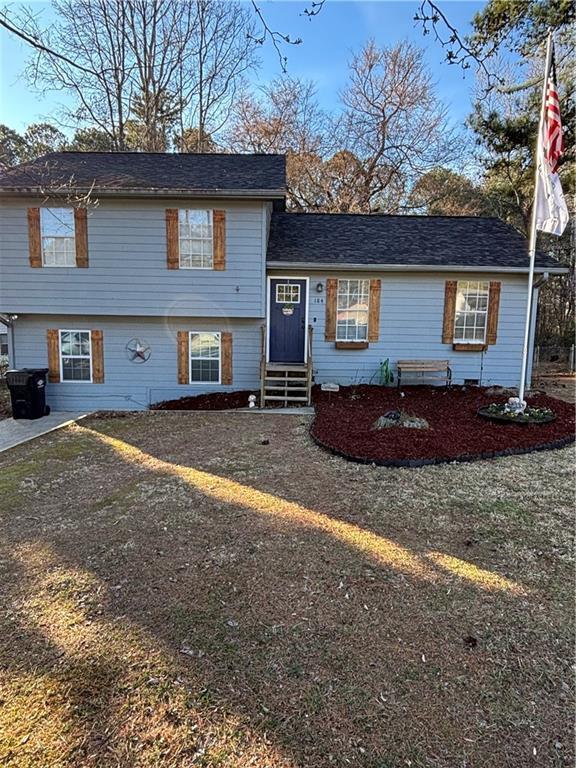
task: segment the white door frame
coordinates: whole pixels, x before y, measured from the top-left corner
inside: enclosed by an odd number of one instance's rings
[[[309,288],[310,278],[306,276],[267,275],[267,304],[266,327],[266,362],[270,362],[270,314],[271,292],[271,280],[305,281],[306,285],[305,325],[304,342],[304,365],[308,360],[308,333],[309,311]]]

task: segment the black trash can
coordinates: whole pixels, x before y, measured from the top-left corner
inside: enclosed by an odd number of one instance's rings
[[[38,419],[50,413],[50,408],[46,405],[45,398],[46,376],[48,372],[47,368],[39,369],[25,368],[27,369],[14,370],[6,372],[6,379],[11,398],[13,419]]]

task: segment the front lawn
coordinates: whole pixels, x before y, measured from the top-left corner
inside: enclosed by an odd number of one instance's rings
[[[309,420],[304,416],[165,412],[114,418],[93,418],[0,455],[2,551],[0,555],[0,765],[23,767],[316,768],[353,765],[368,768],[511,768],[572,766],[573,568],[571,558],[573,448],[489,461],[406,470],[355,465],[321,451],[308,437]]]

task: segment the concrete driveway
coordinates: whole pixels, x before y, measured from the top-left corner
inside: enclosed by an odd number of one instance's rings
[[[16,420],[12,418],[0,420],[0,453],[28,441],[81,419],[87,414],[83,412],[63,412],[53,412],[48,415],[36,420]]]

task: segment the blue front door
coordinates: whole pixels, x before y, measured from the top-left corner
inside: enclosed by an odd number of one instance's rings
[[[305,361],[307,283],[306,279],[295,279],[275,278],[270,280],[270,302],[269,361],[281,363],[298,363],[302,365]]]

